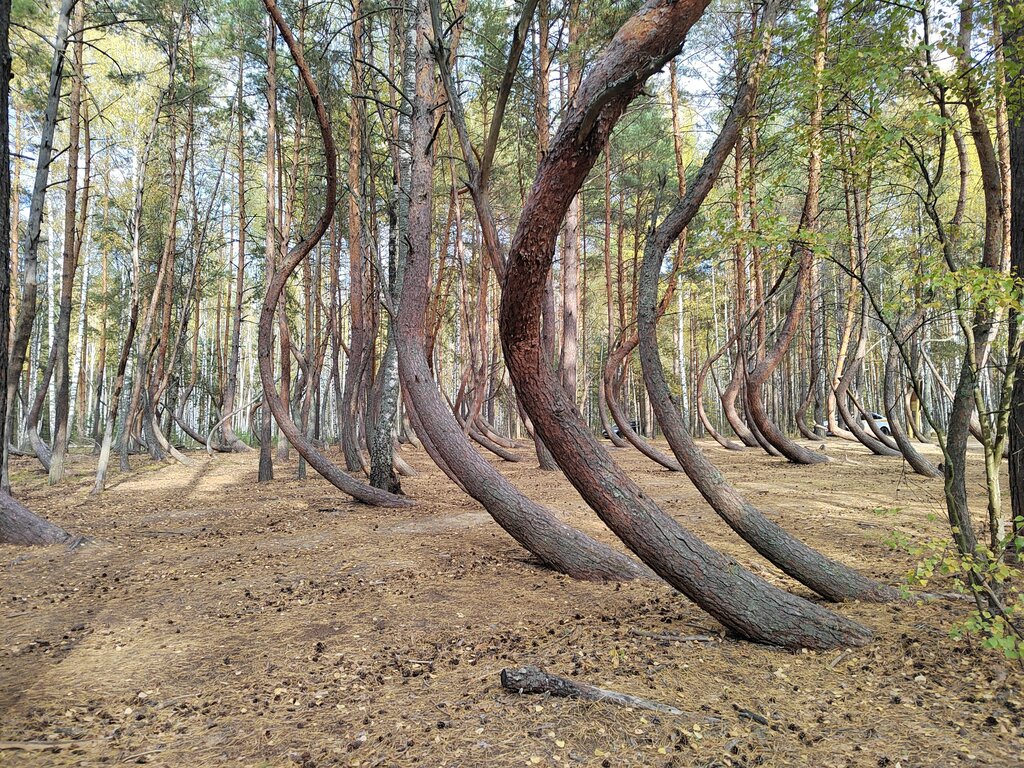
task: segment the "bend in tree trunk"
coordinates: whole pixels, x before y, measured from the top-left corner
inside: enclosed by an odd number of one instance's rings
[[[514,236],[507,267],[500,316],[501,337],[512,381],[522,402],[570,482],[613,531],[656,572],[743,638],[789,647],[827,648],[868,643],[872,634],[863,626],[773,587],[714,550],[667,515],[621,470],[590,432],[542,353],[540,320],[543,292],[566,206],[582,184],[604,146],[615,123],[649,76],[676,54],[689,29],[703,13],[705,0],[649,0],[624,24],[593,67],[564,116],[550,152],[542,161]]]

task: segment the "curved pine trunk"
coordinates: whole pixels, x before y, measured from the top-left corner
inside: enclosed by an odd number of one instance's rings
[[[371,505],[394,507],[410,506],[410,500],[369,486],[344,473],[320,452],[295,423],[286,405],[281,400],[274,381],[273,368],[273,326],[278,303],[289,277],[310,252],[326,231],[336,206],[336,154],[328,120],[318,89],[307,68],[301,51],[274,0],[264,0],[264,4],[286,42],[299,70],[315,110],[325,151],[327,186],[324,210],[311,232],[290,250],[286,260],[274,274],[261,308],[257,346],[259,370],[266,401],[283,434],[310,466],[340,490],[358,500]]]
[[[707,0],[648,0],[620,29],[594,65],[565,114],[552,148],[542,161],[512,241],[500,313],[501,338],[512,380],[522,403],[565,474],[603,521],[653,570],[743,638],[788,647],[830,648],[868,643],[872,634],[863,626],[770,585],[705,544],[659,508],[612,459],[592,435],[543,354],[539,330],[544,287],[567,206],[594,165],[615,124],[649,77],[677,54],[688,30],[703,13]]]
[[[72,536],[58,526],[34,514],[8,494],[0,490],[0,543],[20,545],[47,545],[67,542]]]
[[[683,468],[673,459],[657,449],[634,431],[616,396],[616,392],[620,389],[622,378],[618,373],[639,341],[634,332],[609,355],[604,370],[604,389],[608,409],[621,435],[634,447],[645,456],[668,470],[678,472]]]
[[[884,407],[891,433],[904,458],[917,474],[932,478],[942,478],[942,472],[930,461],[921,455],[913,445],[901,424],[899,409],[902,399],[897,383],[900,360],[899,348],[911,338],[923,319],[924,311],[920,309],[897,328],[896,337],[890,346],[885,364],[883,392]]]
[[[811,548],[771,520],[731,485],[694,442],[671,395],[658,348],[656,304],[660,274],[667,250],[690,223],[710,189],[739,133],[739,126],[753,107],[758,81],[769,52],[768,43],[775,21],[774,4],[761,21],[763,45],[759,56],[738,92],[731,112],[697,176],[691,192],[676,205],[647,240],[638,287],[637,318],[642,369],[651,404],[675,456],[694,485],[719,516],[759,553],[786,573],[828,599],[836,601],[856,599],[875,601],[895,599],[898,593]]]
[[[712,356],[701,366],[695,379],[694,396],[698,417],[708,434],[723,447],[730,450],[744,450],[747,446],[727,438],[719,432],[711,423],[705,409],[704,398],[705,381],[710,368],[714,363],[724,352],[724,347]]]
[[[428,148],[434,125],[430,110],[435,98],[429,27],[425,0],[419,0],[420,24],[427,25],[417,37],[416,95],[413,101],[412,188],[409,211],[409,252],[397,321],[400,376],[414,426],[428,452],[440,468],[480,502],[496,522],[519,543],[552,569],[580,579],[621,581],[647,576],[647,570],[629,557],[561,522],[551,511],[523,495],[474,449],[439,392],[427,361],[425,324],[430,282],[430,258],[431,197],[433,186],[433,156]]]

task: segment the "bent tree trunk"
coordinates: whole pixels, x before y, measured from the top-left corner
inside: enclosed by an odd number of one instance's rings
[[[825,454],[807,449],[788,437],[765,413],[762,394],[765,383],[783,360],[799,327],[806,305],[814,253],[810,243],[801,241],[801,235],[816,233],[818,227],[822,156],[823,77],[825,64],[828,14],[824,0],[819,0],[816,18],[814,60],[815,95],[809,121],[809,142],[808,183],[797,234],[791,250],[791,257],[800,257],[792,301],[772,349],[760,359],[747,373],[746,401],[748,413],[757,431],[789,461],[802,464],[828,463],[829,459]]]
[[[828,648],[868,643],[871,633],[866,627],[771,586],[705,544],[659,508],[612,459],[594,438],[541,352],[540,319],[544,288],[565,211],[604,147],[615,124],[646,80],[679,52],[684,37],[706,8],[706,0],[649,0],[621,27],[595,64],[564,117],[549,154],[542,160],[512,241],[500,313],[501,337],[512,380],[522,403],[568,479],[613,531],[658,574],[743,638],[788,647]]]
[[[430,280],[430,240],[433,155],[429,145],[434,123],[430,111],[434,96],[429,33],[421,28],[417,36],[417,71],[415,96],[413,103],[411,196],[409,210],[409,249],[397,321],[400,375],[416,430],[432,459],[488,511],[497,523],[518,542],[551,568],[579,579],[623,581],[645,576],[647,572],[639,563],[558,520],[551,511],[524,496],[472,447],[438,390],[427,362],[425,322]],[[430,22],[424,2],[420,0],[420,24],[429,28]]]
[[[716,178],[755,100],[757,84],[767,58],[771,32],[774,27],[777,3],[769,3],[761,23],[762,48],[746,79],[738,90],[732,110],[688,194],[670,212],[647,241],[639,283],[637,315],[641,361],[650,401],[674,454],[699,492],[725,522],[759,553],[786,573],[830,600],[862,599],[876,601],[896,598],[896,592],[821,554],[793,536],[751,504],[730,484],[694,442],[670,393],[658,349],[656,304],[659,278],[666,251],[689,224]]]
[[[884,407],[891,434],[903,456],[916,473],[926,477],[941,478],[943,473],[930,461],[921,455],[912,444],[901,423],[902,394],[897,383],[900,360],[900,348],[908,342],[923,320],[924,312],[923,308],[918,310],[898,327],[894,338],[887,355],[884,374],[884,389],[883,393]]]
[[[636,334],[633,333],[609,354],[603,374],[604,378],[604,391],[608,408],[621,436],[625,437],[637,450],[650,459],[670,471],[682,471],[682,467],[674,460],[657,449],[646,440],[635,432],[622,409],[617,397],[620,390],[623,376],[619,374],[620,368],[624,366],[638,341]],[[670,287],[674,284],[670,282]]]
[[[0,218],[0,393],[5,393],[8,373],[10,281],[10,219],[7,213],[10,209],[11,184],[9,154],[9,87],[12,61],[9,46],[10,2],[0,3],[0,211],[5,212]],[[4,491],[0,491],[0,543],[27,545],[60,543],[71,537],[64,530],[36,515],[19,503]],[[0,398],[0,446],[6,445],[7,400]]]
[[[327,230],[336,206],[336,152],[326,112],[317,87],[305,63],[303,55],[280,11],[272,0],[264,0],[264,4],[291,52],[315,110],[324,147],[326,166],[327,185],[324,210],[311,232],[290,250],[284,263],[275,273],[271,281],[261,309],[258,330],[258,354],[259,370],[267,404],[284,435],[311,467],[340,490],[358,500],[372,505],[395,507],[412,505],[410,500],[369,486],[344,473],[324,456],[297,426],[279,395],[273,379],[273,325],[278,302],[290,275],[306,257]]]
[[[695,379],[694,390],[694,399],[698,417],[704,428],[718,444],[727,449],[740,451],[746,448],[745,444],[738,443],[724,436],[715,428],[707,414],[704,402],[704,396],[705,382],[712,366],[724,353],[728,346],[723,346],[706,360],[699,369]]]
[[[72,536],[58,526],[34,514],[7,493],[0,490],[0,543],[20,545],[47,545],[67,542]]]
[[[737,409],[736,404],[739,396],[742,391],[745,378],[744,349],[741,336],[737,336],[737,346],[733,374],[727,387],[721,394],[720,398],[723,411],[730,426],[746,447],[758,447],[762,445],[751,429],[744,421]]]

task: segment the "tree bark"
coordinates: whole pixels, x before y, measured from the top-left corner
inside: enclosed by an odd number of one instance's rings
[[[9,91],[12,72],[12,60],[9,47],[9,37],[11,4],[3,1],[0,5],[0,210],[3,214],[0,218],[0,392],[6,392],[8,371],[10,286],[10,221],[11,187],[9,141]],[[15,500],[4,490],[0,490],[0,543],[27,545],[60,543],[69,539],[69,534],[59,527],[36,515]],[[7,401],[0,402],[0,446],[6,446]]]
[[[823,110],[823,77],[825,64],[828,22],[828,9],[824,0],[819,0],[815,30],[814,73],[815,93],[810,119],[810,155],[808,163],[808,184],[800,223],[792,249],[792,256],[799,259],[793,298],[772,349],[764,354],[746,374],[746,398],[747,412],[758,431],[769,443],[791,462],[805,464],[827,463],[829,459],[824,453],[810,450],[798,444],[786,435],[768,417],[764,409],[763,388],[768,379],[783,360],[798,329],[805,309],[812,261],[815,257],[811,243],[800,241],[801,235],[811,235],[819,230],[819,203],[822,159],[821,154],[821,130]]]
[[[771,38],[775,25],[778,3],[768,3],[760,25],[760,51],[738,88],[733,107],[702,167],[689,194],[679,201],[647,240],[639,289],[638,315],[639,339],[644,377],[653,407],[674,454],[700,493],[722,519],[759,553],[786,573],[828,599],[838,601],[856,599],[878,601],[894,599],[898,593],[809,547],[766,516],[732,486],[698,447],[686,427],[669,390],[658,348],[656,306],[659,278],[666,251],[690,222],[714,183],[731,148],[739,134],[741,125],[753,108],[760,76],[767,62]]]
[[[561,522],[551,511],[524,496],[472,448],[434,383],[425,355],[425,325],[430,269],[430,235],[433,156],[428,148],[433,125],[429,110],[434,89],[429,45],[437,45],[429,29],[420,29],[417,38],[417,80],[413,119],[413,158],[409,223],[410,247],[398,318],[399,361],[404,390],[418,423],[414,425],[425,446],[442,459],[441,467],[457,477],[460,483],[516,541],[551,568],[579,579],[624,581],[648,575],[647,570],[628,557]],[[435,29],[440,29],[440,8],[430,5]],[[443,77],[450,100],[454,100],[447,72]]]
[[[1011,254],[1012,272],[1017,279],[1024,278],[1024,115],[1021,111],[1024,106],[1024,79],[1018,69],[1008,73],[1009,80],[1007,92],[1009,104],[1008,115],[1011,205],[1009,214],[1011,219]],[[1011,408],[1009,478],[1014,538],[1024,537],[1024,360],[1018,359]],[[1004,30],[1007,59],[1019,65],[1022,41],[1019,18]],[[1022,319],[1018,315],[1012,320],[1019,325]]]
[[[245,47],[239,39],[237,96],[238,122],[237,163],[238,232],[234,290],[233,313],[231,319],[230,344],[226,369],[226,377],[221,407],[221,418],[233,412],[237,395],[241,329],[244,289],[244,278],[246,255],[246,236],[247,222],[244,125],[244,75]],[[239,439],[232,428],[230,419],[224,419],[221,431],[221,442],[233,452],[247,452],[251,449]]]
[[[544,286],[567,205],[595,163],[618,119],[649,77],[677,54],[687,33],[704,11],[705,0],[649,0],[621,27],[595,64],[568,110],[524,204],[521,220],[513,237],[505,279],[500,318],[503,347],[517,394],[570,482],[613,531],[658,574],[743,638],[788,647],[828,648],[868,642],[872,633],[860,625],[773,587],[714,550],[662,511],[622,470],[594,438],[542,354],[539,320]]]
[[[82,95],[84,56],[84,0],[80,0],[77,5],[73,36],[76,35],[73,78],[70,96],[68,168],[68,180],[66,184],[61,282],[58,319],[52,344],[55,362],[54,373],[55,423],[52,428],[52,449],[48,481],[50,485],[62,482],[65,472],[65,455],[67,450],[70,406],[69,344],[74,282],[78,266],[79,238],[84,238],[85,230],[76,231],[77,184],[79,169]],[[87,187],[82,200],[83,214],[87,204]],[[86,168],[85,185],[87,181],[88,168]]]
[[[326,232],[336,207],[336,171],[337,157],[328,119],[317,87],[304,60],[303,53],[273,0],[264,0],[264,4],[274,24],[287,44],[314,107],[324,148],[327,180],[324,209],[311,232],[293,247],[271,281],[261,309],[257,347],[258,351],[259,370],[264,392],[264,404],[268,405],[281,431],[311,467],[340,490],[365,503],[380,506],[398,507],[412,505],[410,500],[365,485],[341,471],[323,455],[293,421],[287,407],[280,399],[273,379],[273,325],[278,304],[288,278],[307,256]]]
[[[276,39],[275,24],[272,18],[268,20],[266,38],[267,51],[266,96],[268,105],[267,124],[266,173],[265,268],[268,298],[275,280],[276,264],[278,253],[277,220],[275,212],[276,184],[277,177],[275,172],[277,135],[276,120],[277,105],[276,84]],[[264,399],[261,417],[258,476],[258,482],[263,483],[273,481],[272,410],[270,401],[277,398],[276,387],[271,387],[275,393],[273,397],[264,381]],[[270,352],[266,362],[271,382],[273,381],[273,325],[266,330],[270,337],[268,342]],[[260,357],[260,373],[263,378],[263,361]],[[276,310],[276,304],[270,308],[272,313]],[[262,320],[260,328],[262,338]],[[333,205],[333,200],[328,203]]]
[[[62,75],[65,62],[71,14],[76,0],[62,0],[59,10],[53,56],[50,69],[48,94],[40,133],[36,170],[25,235],[24,256],[24,268],[22,272],[22,292],[10,352],[5,411],[8,421],[6,432],[10,430],[16,392],[20,382],[37,310],[38,284],[38,254],[44,206],[53,149],[53,142],[61,93]],[[6,445],[3,451],[3,483],[7,484],[7,456]],[[7,74],[9,80],[12,71],[8,67]],[[9,208],[3,208],[7,217]]]

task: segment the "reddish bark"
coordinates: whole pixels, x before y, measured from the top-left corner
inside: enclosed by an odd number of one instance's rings
[[[327,230],[336,206],[336,152],[326,112],[317,87],[305,63],[303,55],[280,11],[272,0],[264,0],[264,4],[290,50],[314,107],[324,147],[327,183],[324,210],[310,233],[293,247],[271,281],[262,306],[259,322],[258,349],[259,370],[266,400],[283,434],[309,464],[337,488],[358,500],[372,505],[398,507],[412,505],[410,500],[371,487],[347,475],[326,458],[296,425],[276,389],[273,374],[273,326],[276,308],[289,276],[302,262]]]
[[[657,573],[743,638],[788,647],[828,648],[868,642],[872,633],[858,624],[773,587],[714,550],[667,515],[615,463],[590,432],[541,351],[540,320],[543,292],[565,211],[604,148],[613,127],[648,78],[678,53],[687,32],[703,13],[706,0],[649,0],[622,26],[593,67],[564,116],[558,133],[539,169],[510,248],[500,315],[501,336],[510,374],[521,401],[567,477],[615,533]]]
[[[426,359],[426,317],[430,277],[430,242],[433,153],[428,149],[434,123],[428,109],[433,102],[433,75],[428,31],[422,29],[417,37],[417,75],[413,114],[412,174],[408,232],[409,249],[397,323],[400,373],[416,431],[440,467],[480,502],[502,528],[549,567],[577,578],[596,580],[627,580],[647,575],[647,571],[635,561],[558,520],[551,511],[524,496],[490,465],[470,444],[437,388]]]

